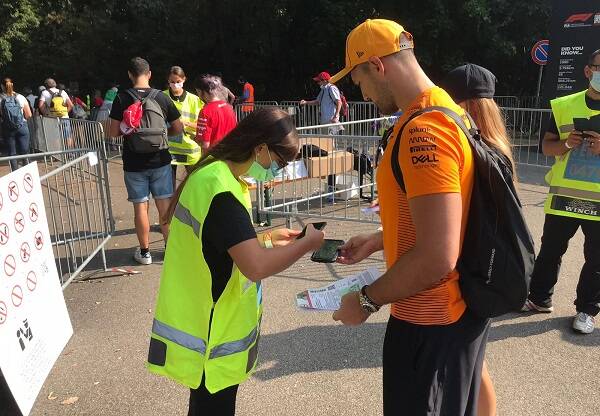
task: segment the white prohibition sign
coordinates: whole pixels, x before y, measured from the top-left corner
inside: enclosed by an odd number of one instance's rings
[[[30,271],[27,276],[27,280],[26,281],[27,287],[31,292],[34,291],[37,285],[37,277],[34,271]]]
[[[41,250],[43,246],[43,236],[41,232],[39,231],[37,231],[34,238],[35,240],[35,245],[36,249]]]
[[[24,262],[28,262],[31,256],[31,249],[28,243],[27,242],[23,242],[21,246],[20,253],[21,260]]]
[[[23,182],[23,186],[26,192],[29,193],[32,191],[33,187],[33,179],[30,173],[28,173],[24,175]]]
[[[36,222],[39,216],[37,204],[34,202],[30,204],[29,211],[29,217],[32,222]]]
[[[14,222],[15,229],[18,233],[22,232],[25,226],[25,222],[23,214],[21,212],[17,212],[15,215]]]
[[[15,307],[19,307],[22,303],[23,299],[23,293],[22,289],[19,285],[15,285],[13,288],[11,295],[12,299],[12,302]]]
[[[7,276],[11,276],[15,273],[16,269],[16,261],[14,257],[15,256],[9,255],[5,258],[4,263],[4,270]]]
[[[0,302],[0,325],[7,321],[7,315],[8,311],[5,302],[1,301]]]
[[[17,183],[15,181],[11,181],[8,186],[8,192],[9,198],[12,202],[16,202],[18,198],[19,194],[19,191]]]
[[[6,245],[9,240],[9,229],[7,224],[5,223],[0,223],[0,245]]]

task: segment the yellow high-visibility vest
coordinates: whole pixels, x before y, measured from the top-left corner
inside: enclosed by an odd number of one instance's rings
[[[209,267],[202,254],[202,236],[204,221],[214,196],[224,192],[231,192],[248,210],[250,216],[251,204],[247,187],[236,179],[224,162],[215,161],[191,173],[181,194],[171,225],[161,279],[152,331],[147,368],[152,372],[169,377],[190,388],[198,388],[204,373],[206,388],[212,393],[240,383],[249,377],[256,364],[262,307],[262,289],[260,283],[255,283],[246,278],[235,265],[224,291],[215,304],[212,294],[212,279]]]
[[[179,111],[181,115],[181,120],[184,125],[183,133],[177,136],[168,136],[169,150],[173,158],[172,164],[179,165],[193,165],[197,163],[201,156],[201,147],[195,142],[196,130],[196,126],[198,115],[204,104],[199,97],[189,92],[184,91],[184,98],[182,101],[176,100],[172,100]],[[170,98],[169,89],[162,91]],[[185,125],[185,123],[193,123],[193,127]]]
[[[600,221],[600,157],[590,154],[588,142],[584,142],[580,147],[571,150],[562,156],[556,156],[556,161],[546,176],[546,181],[550,185],[549,194],[546,200],[544,209],[546,213],[582,219]],[[587,118],[600,114],[600,110],[593,110],[587,107],[585,100],[586,90],[574,94],[558,98],[551,101],[551,106],[561,140],[566,140],[570,133],[574,129],[573,118]]]

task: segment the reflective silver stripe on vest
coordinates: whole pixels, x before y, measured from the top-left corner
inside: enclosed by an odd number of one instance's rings
[[[549,189],[549,193],[567,196],[584,199],[599,201],[600,199],[600,193],[592,191],[576,189],[557,186],[551,186]]]
[[[157,335],[188,349],[198,352],[204,355],[206,352],[206,342],[202,339],[186,333],[170,326],[155,319],[153,320],[152,332]]]
[[[188,209],[181,204],[179,201],[175,209],[174,214],[175,218],[176,218],[181,222],[191,227],[196,237],[200,238],[200,222],[195,218],[194,218],[189,209]]]
[[[173,136],[169,136],[167,141],[180,144],[183,143],[183,134],[179,134],[181,135]]]
[[[574,124],[568,124],[566,125],[561,125],[559,128],[559,132],[562,133],[567,133],[571,132],[574,128]]]
[[[218,345],[211,349],[209,359],[212,359],[229,355],[237,353],[242,352],[248,349],[253,342],[257,339],[258,331],[258,327],[255,327],[249,335],[244,338],[240,340],[225,343]]]
[[[199,147],[197,148],[192,149],[184,148],[178,148],[180,147],[175,148],[171,147],[171,150],[180,154],[194,154],[199,153],[201,152]]]
[[[184,111],[180,111],[181,116],[187,118],[191,121],[193,121],[196,119],[197,115],[189,112]]]

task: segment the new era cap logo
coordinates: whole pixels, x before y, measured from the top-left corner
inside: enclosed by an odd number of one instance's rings
[[[356,53],[358,58],[362,57],[364,54],[364,52],[362,51],[357,51]]]

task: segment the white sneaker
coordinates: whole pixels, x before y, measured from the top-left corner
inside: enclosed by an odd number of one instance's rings
[[[583,312],[579,312],[574,318],[572,326],[574,330],[584,334],[589,334],[593,332],[595,328],[595,318],[592,316]]]
[[[135,261],[139,263],[144,265],[148,265],[152,264],[152,258],[149,252],[143,255],[141,253],[141,247],[137,247],[133,257]]]

